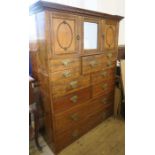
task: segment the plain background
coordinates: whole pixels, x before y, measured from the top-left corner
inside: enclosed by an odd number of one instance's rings
[[[150,155],[155,154],[154,144],[155,138],[155,60],[155,21],[154,23],[155,16],[154,1],[148,0],[135,0],[137,1],[125,0],[125,31],[126,61],[126,84],[125,82],[126,88],[125,92],[126,100],[125,102],[126,106],[126,155]],[[1,21],[0,26],[0,69],[1,73],[0,80],[0,86],[1,90],[0,95],[0,124],[1,122],[0,131],[1,154],[10,155],[29,155],[29,122],[29,104],[28,106],[29,98],[28,90],[29,78],[29,41],[28,18],[29,14],[28,9],[29,4],[27,0],[12,0],[10,1],[6,0],[1,2],[0,9],[0,17]],[[94,0],[90,0],[90,2]]]

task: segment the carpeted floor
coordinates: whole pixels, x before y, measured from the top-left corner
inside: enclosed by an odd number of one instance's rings
[[[110,117],[106,120],[93,129],[76,141],[67,147],[58,154],[60,155],[125,155],[125,121],[122,119]],[[39,140],[41,145],[42,147],[43,145],[43,151],[41,152],[38,151],[35,146],[34,142],[30,142],[30,155],[54,155],[45,142],[41,136]]]

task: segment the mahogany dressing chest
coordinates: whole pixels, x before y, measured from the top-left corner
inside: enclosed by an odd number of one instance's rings
[[[123,17],[96,12],[72,7],[44,1],[39,1],[30,7],[30,19],[33,23],[31,25],[32,31],[30,35],[30,54],[32,62],[32,66],[33,76],[38,79],[40,86],[41,93],[43,101],[43,106],[45,114],[44,120],[45,128],[45,132],[44,137],[48,144],[55,153],[57,153],[65,147],[74,141],[107,118],[108,117],[113,114],[114,87],[115,85],[115,71],[118,46],[118,38],[119,22]]]

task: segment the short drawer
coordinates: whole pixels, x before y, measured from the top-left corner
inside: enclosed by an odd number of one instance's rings
[[[57,113],[67,110],[70,108],[74,107],[87,101],[91,98],[91,91],[90,87],[88,87],[83,89],[82,89],[78,91],[71,93],[62,97],[54,98],[53,100],[53,104],[54,112]]]
[[[71,68],[71,69],[55,72],[50,74],[50,81],[54,83],[62,83],[62,85],[65,81],[76,78],[80,76],[80,68]]]
[[[108,107],[113,104],[114,98],[114,91],[110,92],[108,94],[102,95],[94,99],[90,102],[89,111],[89,115],[91,115],[103,110],[104,109],[107,107]]]
[[[91,75],[92,83],[95,84],[99,83],[107,79],[114,79],[115,75],[115,67],[111,68],[107,68],[95,73],[94,73]]]
[[[89,113],[88,109],[89,107],[88,103],[84,103],[86,104],[82,104],[77,107],[76,107],[64,112],[64,113],[54,115],[55,121],[56,134],[57,133],[61,133],[70,129],[73,128],[73,127],[78,125],[88,117],[88,111]]]
[[[115,80],[113,79],[109,79],[111,80],[106,80],[98,84],[93,85],[92,91],[93,91],[92,95],[93,93],[93,97],[97,96],[102,94],[103,95],[108,93],[114,90],[115,82]]]
[[[108,60],[115,61],[116,61],[117,57],[117,52],[115,51],[106,51],[105,54]]]
[[[88,87],[90,84],[90,76],[88,75],[84,75],[86,76],[81,76],[77,78],[66,81],[68,82],[53,83],[51,84],[52,88],[52,92],[53,98],[54,98],[68,94],[72,92],[74,92],[80,89]]]
[[[72,57],[70,58],[65,58],[61,59],[63,58],[59,58],[55,59],[57,58],[51,60],[50,63],[50,67],[49,65],[50,72],[53,72],[65,70],[71,68],[80,68],[80,66],[81,62],[79,57]]]
[[[104,67],[106,67],[106,62],[107,62],[106,58],[107,59],[105,55],[103,54],[98,55],[88,56],[82,57],[82,74],[87,74],[99,71],[100,70]]]

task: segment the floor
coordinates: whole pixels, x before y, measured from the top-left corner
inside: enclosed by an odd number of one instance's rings
[[[125,155],[125,122],[123,119],[111,117],[109,118],[100,124],[89,132],[73,143],[60,152],[59,155]],[[41,136],[39,140],[41,145],[42,147],[43,145],[43,151],[41,152],[38,151],[35,146],[34,142],[30,142],[30,155],[54,155],[49,148]]]

